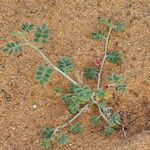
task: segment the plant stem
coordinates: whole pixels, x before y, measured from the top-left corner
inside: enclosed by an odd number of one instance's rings
[[[54,133],[58,132],[60,128],[61,129],[64,128],[70,125],[71,125],[71,123],[81,115],[86,109],[91,107],[94,103],[90,101],[90,102],[85,105],[74,117],[67,122],[59,126],[55,129]]]
[[[75,119],[79,117],[81,113],[83,113],[89,106],[93,106],[92,105],[88,103],[89,104],[87,104],[80,110],[78,114],[73,117],[69,122],[70,125]]]
[[[29,42],[27,41],[29,40],[24,39],[27,44],[28,45],[37,51],[40,55],[45,61],[47,63],[50,65],[57,71],[65,77],[71,82],[76,85],[78,85],[78,83],[69,76],[63,72],[57,67],[51,63],[45,55],[40,49],[33,45]]]
[[[127,138],[127,135],[125,130],[125,126],[119,122],[117,122],[121,127],[122,125],[122,130],[125,138]]]
[[[91,99],[93,102],[93,104],[96,104],[99,110],[100,114],[104,119],[108,124],[108,119],[106,117],[103,113],[101,109],[98,104],[98,102],[94,100],[93,96],[92,95]]]
[[[106,39],[105,47],[104,50],[104,54],[102,62],[98,75],[97,88],[97,90],[100,86],[101,81],[101,77],[103,70],[106,58],[107,58],[107,52],[109,44],[109,40],[111,32],[113,28],[110,27],[107,38]]]
[[[97,105],[101,116],[102,116],[107,123],[108,123],[108,119],[106,117],[103,113],[100,107]]]
[[[26,39],[24,37],[24,41],[27,42],[25,43],[37,51],[40,55],[45,61],[47,63],[53,67],[53,68],[64,76],[70,81],[76,85],[80,85],[69,76],[63,72],[57,67],[51,63],[45,55],[40,49],[33,45]],[[91,107],[94,103],[90,101],[90,102],[85,105],[73,118],[66,123],[63,124],[59,126],[55,129],[53,134],[54,134],[59,131],[59,129],[65,128],[66,127],[70,125],[71,125],[71,123],[81,115],[86,109]]]

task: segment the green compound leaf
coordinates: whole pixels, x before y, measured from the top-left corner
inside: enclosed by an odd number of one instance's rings
[[[70,83],[69,87],[69,91],[72,93],[74,93],[74,90],[80,86],[75,85],[74,83]]]
[[[111,52],[108,56],[108,59],[110,62],[117,63],[121,61],[121,55],[119,51],[115,51]]]
[[[77,123],[71,127],[71,131],[73,134],[77,134],[81,132],[81,123]]]
[[[113,73],[108,77],[108,80],[113,81],[119,81],[123,80],[123,79],[122,75]]]
[[[120,121],[120,116],[119,115],[115,113],[115,114],[112,115],[109,120],[109,126],[112,127],[116,126]]]
[[[71,114],[76,114],[78,111],[80,106],[79,103],[72,103],[68,105],[68,108]]]
[[[35,35],[35,37],[34,41],[39,43],[43,43],[44,44],[49,42],[47,42],[49,35],[49,31],[45,23],[44,22],[41,26],[37,27],[37,28],[34,35]]]
[[[34,29],[34,25],[30,23],[27,23],[27,22],[23,24],[21,28],[22,28],[23,31],[28,33]]]
[[[61,86],[60,85],[56,85],[54,88],[55,93],[60,96],[63,94],[63,90]]]
[[[79,110],[80,106],[79,99],[77,96],[73,95],[69,98],[71,99],[68,99],[68,107],[69,111],[73,114],[76,114]]]
[[[59,144],[64,145],[68,143],[68,135],[66,133],[62,133],[59,138],[58,141]]]
[[[97,77],[98,72],[97,67],[93,66],[89,66],[85,68],[84,71],[84,76],[89,79],[96,79]]]
[[[62,98],[63,103],[67,104],[68,106],[68,108],[71,114],[75,114],[79,111],[80,105],[79,98],[77,96],[73,95],[64,95]]]
[[[98,41],[102,41],[104,37],[104,35],[102,31],[97,31],[99,32],[94,32],[91,34],[93,39]]]
[[[95,93],[96,97],[101,98],[103,98],[105,96],[105,92],[102,88],[98,88],[100,89],[97,89]]]
[[[115,25],[115,31],[119,31],[117,32],[123,31],[125,27],[124,23],[120,22],[117,22]]]
[[[73,95],[68,94],[70,95],[65,95],[61,97],[61,99],[63,102],[63,103],[68,105],[71,100],[71,96]]]
[[[47,66],[40,65],[37,70],[36,73],[36,80],[37,80],[41,83],[39,84],[43,84],[42,85],[48,82],[53,71],[53,69],[50,65],[50,67],[45,67]]]
[[[80,100],[80,104],[84,104],[86,102],[90,100],[88,99],[90,99],[92,95],[92,91],[90,87],[85,85],[86,86],[76,88],[74,91],[74,92],[79,99]]]
[[[107,102],[105,101],[100,103],[98,104],[100,105],[98,105],[100,109],[104,110],[107,106]]]
[[[3,49],[1,50],[4,52],[10,54],[8,55],[12,54],[16,54],[21,52],[22,51],[22,47],[18,41],[15,42],[11,42],[5,45],[7,46]]]
[[[127,85],[123,83],[120,84],[116,87],[117,91],[121,92],[122,93],[126,91],[127,87]]]
[[[100,20],[101,23],[105,25],[111,27],[109,28],[114,28],[114,26],[113,22],[106,18],[104,18]]]
[[[109,25],[110,24],[110,20],[106,18],[102,18],[100,21],[101,23],[105,25]]]
[[[93,115],[90,120],[92,121],[90,122],[94,125],[99,125],[101,121],[100,116]]]
[[[52,136],[54,132],[54,129],[52,128],[46,128],[42,131],[41,135],[46,139],[50,139]]]
[[[113,134],[114,130],[113,128],[109,127],[105,127],[104,130],[104,134],[105,136],[109,136]]]
[[[44,139],[40,144],[39,146],[45,149],[48,149],[46,148],[50,147],[50,139]]]
[[[62,57],[58,62],[58,68],[65,73],[68,73],[70,69],[71,70],[73,68],[73,64],[70,58],[66,57]]]

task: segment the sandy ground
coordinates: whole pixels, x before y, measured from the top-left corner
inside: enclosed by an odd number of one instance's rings
[[[69,143],[66,147],[55,146],[53,149],[58,150],[117,150],[150,150],[150,135],[148,130],[150,130],[150,85],[149,87],[150,79],[150,0],[0,0],[0,46],[14,38],[7,33],[20,28],[21,24],[28,21],[37,24],[45,21],[52,33],[48,45],[44,45],[43,52],[55,63],[60,56],[70,56],[73,60],[77,70],[82,71],[82,68],[93,63],[93,55],[95,50],[102,50],[104,44],[91,39],[90,33],[100,28],[104,28],[98,23],[98,18],[109,18],[113,20],[119,20],[125,23],[126,27],[125,32],[119,33],[113,33],[111,37],[110,50],[118,49],[122,51],[123,57],[123,63],[119,66],[106,63],[106,68],[103,77],[114,71],[124,72],[128,86],[127,92],[122,95],[116,95],[111,104],[121,116],[127,129],[128,140],[124,139],[121,131],[117,131],[112,137],[106,138],[102,135],[102,131],[101,127],[96,128],[90,125],[89,118],[96,110],[84,114],[78,119],[83,123],[84,129],[80,135],[70,136]],[[55,75],[49,84],[41,86],[34,80],[35,71],[37,66],[43,62],[40,58],[31,48],[26,48],[22,54],[15,56],[10,56],[0,53],[0,150],[38,150],[37,146],[41,140],[40,132],[45,126],[57,125],[67,118],[68,112],[66,108],[62,103],[59,98],[54,95],[53,88],[55,84],[67,85],[62,76]],[[37,109],[33,109],[33,105],[37,105]],[[107,82],[104,78],[104,84]],[[88,83],[93,85],[93,82]]]

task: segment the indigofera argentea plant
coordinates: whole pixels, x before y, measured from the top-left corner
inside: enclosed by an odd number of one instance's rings
[[[99,30],[90,34],[93,40],[101,41],[105,42],[102,56],[98,55],[96,61],[90,66],[84,67],[84,72],[80,74],[78,73],[73,79],[69,74],[70,71],[74,71],[73,67],[73,63],[71,59],[66,56],[60,58],[57,64],[54,64],[51,59],[50,61],[47,57],[43,52],[41,48],[43,44],[47,44],[49,39],[49,30],[45,23],[43,23],[39,26],[29,23],[24,23],[22,26],[20,31],[15,31],[11,33],[18,38],[18,41],[12,41],[6,44],[1,50],[3,52],[8,54],[8,55],[21,53],[25,47],[29,46],[39,54],[43,60],[43,64],[37,66],[35,73],[35,79],[42,85],[46,84],[50,79],[54,71],[58,72],[60,74],[69,80],[68,89],[64,89],[61,85],[54,86],[54,90],[61,100],[66,106],[68,110],[73,116],[61,124],[55,127],[52,125],[43,129],[42,134],[43,140],[40,144],[44,149],[56,143],[62,144],[63,145],[68,143],[69,133],[76,134],[80,133],[83,127],[81,123],[76,121],[79,116],[94,105],[99,113],[98,115],[92,115],[90,121],[94,126],[99,126],[103,120],[105,123],[103,130],[105,136],[110,136],[115,130],[117,126],[121,126],[124,136],[126,137],[125,127],[121,122],[121,118],[119,114],[115,113],[114,109],[108,106],[108,102],[113,98],[114,89],[117,92],[124,92],[128,86],[124,83],[124,79],[122,74],[115,73],[113,72],[107,77],[108,81],[108,85],[106,86],[101,85],[102,79],[102,75],[106,61],[109,61],[111,63],[116,63],[120,64],[122,59],[120,51],[116,50],[108,50],[109,46],[109,42],[112,31],[116,32],[124,30],[124,24],[120,22],[114,22],[107,19],[100,19],[100,23],[106,26],[106,31]],[[84,76],[88,80],[95,80],[96,84],[94,89],[89,86],[90,85],[83,84],[83,80]],[[32,41],[28,41],[27,37],[33,37]]]

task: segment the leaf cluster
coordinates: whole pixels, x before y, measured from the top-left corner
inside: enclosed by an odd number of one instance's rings
[[[23,24],[22,27],[21,27],[24,32],[28,33],[33,30],[35,26],[33,26],[35,25],[27,22]]]
[[[34,41],[40,43],[44,44],[48,43],[49,33],[48,27],[47,27],[45,23],[43,23],[38,27],[37,28],[34,35],[35,35],[35,37]]]
[[[65,73],[67,73],[73,68],[73,64],[70,58],[66,57],[64,57],[60,58],[60,60],[58,62],[58,68]]]
[[[96,66],[87,66],[89,67],[85,67],[84,70],[84,76],[88,79],[96,79],[97,78],[98,70]]]
[[[2,51],[10,55],[11,54],[17,54],[21,52],[22,51],[22,47],[20,43],[17,41],[15,42],[11,42],[7,44],[6,44],[5,48],[2,49]]]
[[[44,84],[48,82],[53,71],[53,68],[50,66],[46,67],[48,66],[46,66],[42,65],[38,66],[36,73],[36,77],[35,77],[37,81],[38,79],[39,83],[43,85]]]
[[[62,101],[66,104],[67,104],[69,110],[72,114],[76,114],[79,110],[81,105],[84,104],[90,100],[92,93],[92,91],[90,87],[88,86],[86,86],[80,87],[77,86],[75,87],[72,89],[71,89],[73,93],[71,94],[66,94],[62,97]]]
[[[124,23],[120,22],[115,22],[115,23],[109,19],[107,18],[103,18],[99,20],[101,21],[100,22],[105,25],[111,27],[109,28],[114,28],[114,30],[118,32],[123,31],[125,27]]]
[[[74,124],[71,128],[71,131],[73,134],[77,134],[81,132],[81,123],[77,122],[79,123]]]
[[[59,96],[61,96],[63,93],[64,92],[61,86],[60,85],[56,85],[54,89],[55,93]]]
[[[95,94],[96,96],[96,100],[98,101],[102,99],[102,97],[103,99],[106,93],[102,88],[100,88],[96,90]]]
[[[91,118],[91,123],[94,125],[99,125],[101,121],[101,120],[100,116],[93,115]]]
[[[62,133],[59,137],[58,139],[58,143],[62,145],[63,145],[67,144],[68,140],[68,136],[67,133]]]
[[[104,132],[105,136],[109,136],[112,135],[113,131],[114,133],[114,127],[118,125],[120,122],[120,116],[118,114],[114,113],[115,114],[112,114],[108,121],[109,121],[107,126],[104,128]]]
[[[122,74],[120,74],[112,73],[108,78],[109,81],[113,83],[115,83],[116,90],[122,93],[123,92],[125,92],[127,88],[127,86],[124,82],[124,78],[123,78]]]
[[[105,136],[109,136],[113,134],[114,130],[114,128],[106,126],[107,127],[105,127],[103,132]]]
[[[115,63],[119,63],[121,60],[121,56],[120,51],[112,51],[108,56],[108,60],[111,62]]]
[[[104,33],[101,31],[97,31],[99,32],[92,32],[92,34],[91,34],[93,39],[98,41],[102,41],[104,37]]]
[[[53,144],[57,143],[61,145],[63,145],[67,144],[68,140],[68,136],[67,133],[56,134],[55,131],[55,129],[53,128],[45,128],[41,133],[41,134],[44,139],[41,143],[40,146],[44,148],[48,148],[49,147]]]
[[[44,139],[40,144],[40,146],[46,149],[47,148],[51,145],[51,143],[54,133],[54,128],[48,128],[48,127],[44,129],[43,130],[41,133],[41,134]]]

